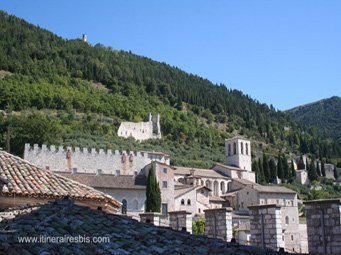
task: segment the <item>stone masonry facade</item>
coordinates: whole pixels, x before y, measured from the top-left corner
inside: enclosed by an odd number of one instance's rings
[[[85,148],[81,149],[78,147],[73,148],[69,147],[65,148],[62,146],[57,147],[53,145],[49,146],[43,144],[40,148],[36,143],[32,148],[29,144],[25,144],[24,159],[33,163],[40,167],[45,169],[59,172],[74,171],[77,173],[95,173],[119,175],[134,175],[139,174],[142,168],[153,161],[157,160],[162,163],[169,165],[170,161],[169,155],[158,152],[141,152],[110,150],[105,151],[102,149],[97,150],[93,148],[91,149]]]
[[[216,238],[224,240],[228,242],[230,242],[233,236],[232,229],[232,208],[227,207],[229,208],[224,207],[226,208],[209,209],[205,210],[205,232],[206,236],[210,237],[211,238]]]
[[[154,115],[154,116],[150,113],[149,112],[148,121],[146,122],[122,122],[117,132],[118,136],[126,138],[131,137],[132,137],[137,140],[140,141],[151,139],[161,139],[160,115],[161,114]]]
[[[282,239],[282,224],[281,207],[276,205],[261,205],[259,206],[250,206],[250,223],[251,241],[251,245],[263,248],[266,248],[277,251],[284,246]]]
[[[191,212],[183,211],[172,211],[174,212],[169,212],[169,224],[172,229],[180,231],[186,231],[191,234],[192,234],[192,216]]]
[[[309,254],[341,254],[341,199],[334,199],[332,200],[323,200],[309,201],[305,202],[305,206],[307,222],[308,242],[309,250]]]

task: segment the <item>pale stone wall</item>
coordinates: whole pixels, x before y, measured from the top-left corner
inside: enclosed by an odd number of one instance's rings
[[[157,226],[161,225],[160,224],[160,214],[158,213],[153,212],[149,212],[147,213],[143,213],[139,214],[140,218],[140,222],[147,223]]]
[[[152,116],[150,113],[148,122],[137,122],[139,123],[131,122],[122,122],[117,132],[118,136],[128,138],[128,137],[132,137],[139,141],[141,141],[151,139],[161,139],[160,122],[160,115]]]
[[[309,253],[308,246],[308,242],[307,229],[307,225],[305,224],[299,224],[300,243],[300,253],[306,254]]]
[[[268,248],[277,251],[284,246],[282,239],[282,226],[281,207],[276,205],[263,205],[261,206],[253,206],[249,207],[250,211],[250,223],[251,241],[251,245],[263,248]]]
[[[167,204],[168,211],[173,211],[175,210],[174,203],[174,172],[173,168],[168,165],[161,163],[155,161],[148,165],[144,167],[143,171],[146,176],[148,176],[148,174],[152,166],[152,164],[155,164],[156,176],[161,192],[161,196],[162,204]],[[163,186],[165,181],[166,187]]]
[[[25,144],[24,159],[33,163],[42,168],[60,172],[69,171],[68,161],[67,157],[68,149],[71,153],[71,168],[76,169],[77,173],[96,173],[100,169],[103,174],[112,174],[117,175],[117,171],[118,169],[121,175],[134,175],[139,173],[143,167],[155,160],[156,160],[169,165],[170,161],[169,156],[165,154],[149,152],[139,152],[113,151],[109,150],[105,151],[103,149],[97,150],[93,148],[90,151],[86,148],[81,149],[77,147],[74,148],[68,147],[66,149],[61,146],[57,148],[52,145],[49,147],[43,144],[40,148],[36,143],[32,148],[29,144]]]
[[[257,205],[260,204],[258,197],[258,193],[254,191],[251,187],[247,186],[246,187],[242,189],[237,192],[237,199],[236,204],[237,202],[236,208],[238,211],[242,211],[247,212],[249,211],[248,207],[253,205]]]
[[[173,229],[180,231],[184,231],[184,230],[192,234],[192,216],[191,212],[183,211],[174,211],[169,213],[169,226]]]
[[[188,211],[192,213],[193,215],[196,213],[198,213],[197,208],[197,202],[196,204],[197,198],[197,190],[195,189],[192,190],[175,198],[175,211]],[[181,204],[182,199],[184,201],[184,205]],[[190,204],[188,204],[188,201],[190,201]]]
[[[298,170],[296,173],[296,179],[302,184],[308,184],[309,182],[307,171],[303,170]]]
[[[304,203],[306,212],[309,253],[310,254],[341,254],[341,199],[334,199],[332,200],[324,200],[308,201]]]
[[[96,189],[114,197],[117,201],[121,202],[121,204],[124,199],[127,201],[127,215],[136,216],[137,216],[141,213],[145,212],[146,193],[147,192],[143,189],[138,190],[128,189],[98,188],[96,188]]]
[[[205,235],[211,238],[217,238],[230,242],[233,236],[232,233],[232,208],[220,208],[218,209],[208,209],[204,211],[205,213]]]
[[[251,146],[250,141],[240,137],[236,137],[229,139],[225,139],[225,152],[226,162],[225,160],[226,165],[236,166],[244,170],[246,170],[251,171],[252,169],[251,164],[252,166],[251,153]],[[234,143],[236,146],[236,153],[234,153]]]

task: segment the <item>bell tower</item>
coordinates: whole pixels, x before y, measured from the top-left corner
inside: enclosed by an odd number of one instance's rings
[[[240,136],[239,136],[234,137],[229,139],[225,139],[225,164],[229,166],[233,166],[238,167],[244,170],[251,171],[252,160],[251,159],[251,147],[250,140]]]

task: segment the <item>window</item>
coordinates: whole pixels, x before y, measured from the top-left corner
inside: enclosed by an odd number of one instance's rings
[[[288,225],[289,223],[289,217],[287,215],[285,218],[285,224]]]
[[[187,205],[191,205],[191,200],[189,198],[187,201]]]
[[[231,144],[228,144],[228,156],[231,156]]]
[[[120,176],[120,170],[116,170],[116,176]]]
[[[167,215],[168,213],[168,205],[163,203],[162,202],[161,211],[162,215]]]
[[[291,237],[292,242],[294,239],[292,234]]]
[[[181,205],[185,205],[185,202],[183,198],[181,201]]]
[[[167,168],[163,168],[163,173],[167,174]]]
[[[102,173],[102,169],[97,169],[96,174],[97,175],[101,175]]]
[[[50,170],[50,167],[48,166],[46,166],[46,170]]]
[[[129,157],[129,162],[133,162],[133,155],[131,153]]]
[[[127,202],[124,198],[122,201],[122,206],[121,210],[122,214],[127,214]]]
[[[246,150],[246,155],[250,154],[249,153],[248,143],[245,144]]]
[[[163,181],[162,184],[162,188],[167,188],[167,181]]]
[[[77,172],[77,168],[72,168],[72,174],[76,174]]]
[[[244,151],[243,142],[241,142],[241,154],[244,154]]]
[[[138,175],[138,171],[136,169],[134,172],[135,177],[136,176]]]
[[[198,212],[199,213],[201,213],[201,209],[199,207]]]
[[[236,143],[234,141],[233,148],[233,152],[235,156],[237,150],[236,147]]]

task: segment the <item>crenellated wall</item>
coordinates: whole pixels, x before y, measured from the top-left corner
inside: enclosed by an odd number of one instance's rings
[[[54,171],[69,171],[69,168],[76,170],[77,173],[97,173],[98,169],[104,174],[113,174],[118,175],[118,169],[120,175],[134,175],[140,172],[143,167],[155,160],[159,161],[165,164],[169,165],[170,162],[169,155],[157,152],[141,152],[110,150],[106,150],[101,149],[97,150],[93,148],[89,149],[88,148],[70,147],[65,148],[61,146],[57,147],[53,145],[49,146],[43,144],[40,148],[36,143],[33,147],[29,144],[25,144],[24,159],[33,163],[45,169],[48,169]]]

